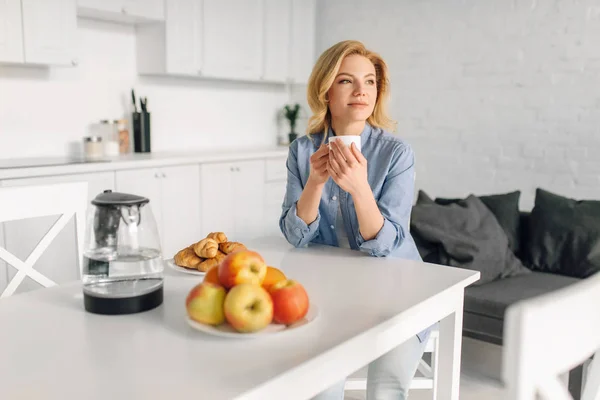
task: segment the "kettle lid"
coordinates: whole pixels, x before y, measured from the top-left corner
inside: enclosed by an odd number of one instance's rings
[[[104,192],[97,195],[91,202],[93,205],[100,206],[133,206],[137,205],[140,206],[149,203],[149,199],[145,197],[126,193],[112,192],[112,190],[105,190]]]

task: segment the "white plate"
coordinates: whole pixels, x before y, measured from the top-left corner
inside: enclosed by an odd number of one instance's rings
[[[230,338],[253,338],[269,336],[269,335],[283,333],[295,330],[306,326],[313,322],[319,315],[319,309],[315,304],[311,303],[308,312],[304,318],[291,325],[286,326],[286,325],[271,323],[267,327],[260,331],[251,333],[241,333],[237,331],[227,323],[216,326],[207,325],[194,321],[188,317],[185,318],[190,326],[195,329],[212,335]]]
[[[200,276],[203,276],[207,273],[193,269],[190,269],[178,266],[179,265],[175,264],[174,260],[172,258],[164,261],[173,269],[179,272],[187,273],[188,274]]]

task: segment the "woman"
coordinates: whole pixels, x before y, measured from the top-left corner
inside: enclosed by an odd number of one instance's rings
[[[392,122],[385,112],[389,88],[387,65],[379,55],[368,50],[359,41],[343,41],[326,50],[317,61],[309,80],[307,93],[309,105],[313,113],[309,121],[307,136],[300,137],[291,144],[287,163],[288,177],[280,228],[287,240],[297,248],[310,242],[342,247],[348,247],[377,257],[392,256],[421,261],[418,251],[409,231],[409,223],[414,191],[414,155],[410,146],[384,130],[392,127]],[[367,399],[396,400],[406,399],[408,390],[427,341],[429,328],[368,365]],[[328,137],[360,134],[361,150],[354,144],[349,148],[334,140],[327,145]],[[318,395],[317,399],[343,399],[344,380]]]

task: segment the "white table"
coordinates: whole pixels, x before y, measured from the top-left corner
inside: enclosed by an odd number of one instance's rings
[[[309,398],[393,348],[433,323],[440,320],[439,391],[438,400],[458,399],[464,288],[479,278],[478,272],[403,260],[370,258],[358,252],[322,246],[294,249],[281,239],[264,239],[249,246],[263,255],[268,264],[281,268],[289,277],[299,280],[306,288],[311,299],[320,308],[320,317],[309,326],[284,334],[254,339],[230,339],[210,336],[192,329],[186,324],[184,300],[189,290],[199,281],[199,277],[169,272],[165,279],[165,297],[163,305],[149,312],[122,316],[93,315],[84,311],[80,283],[75,283],[14,296],[0,301],[0,399],[151,399],[166,398],[288,400]]]

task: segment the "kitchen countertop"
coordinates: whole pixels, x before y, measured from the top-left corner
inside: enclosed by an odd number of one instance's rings
[[[247,160],[265,158],[272,158],[287,157],[289,147],[280,146],[264,148],[224,150],[178,151],[166,152],[136,153],[95,161],[69,160],[64,157],[50,158],[46,157],[22,159],[0,160],[0,179],[9,179],[31,177],[109,171],[129,169],[159,167],[164,166]]]

